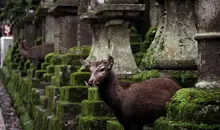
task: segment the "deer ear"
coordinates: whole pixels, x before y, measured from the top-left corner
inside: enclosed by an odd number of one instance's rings
[[[82,65],[86,67],[86,68],[90,68],[91,66],[91,62],[87,60],[83,60],[81,59],[80,61]]]
[[[113,57],[109,55],[107,59],[109,65],[108,66],[109,69],[111,69],[114,64],[114,62]]]

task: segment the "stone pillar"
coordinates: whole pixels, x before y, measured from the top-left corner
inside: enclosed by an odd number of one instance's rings
[[[149,8],[150,21],[150,25],[153,26],[157,26],[159,21],[159,16],[161,15],[160,12],[159,4],[155,1],[157,0],[150,0],[149,4],[150,3],[149,7],[150,9]]]
[[[152,69],[158,68],[162,69],[196,69],[195,60],[197,56],[197,43],[194,39],[194,36],[197,31],[196,29],[195,22],[194,4],[194,0],[167,0],[163,2],[160,2],[161,14],[160,20],[155,38],[142,61],[146,69]]]
[[[34,41],[35,41],[37,36],[36,33],[36,26],[33,24],[26,24],[25,27],[26,31],[26,35],[24,36],[26,36],[27,44],[28,47],[34,46]]]
[[[197,84],[196,83],[196,87],[201,88],[220,88],[220,43],[220,12],[220,1],[218,0],[208,0],[210,1],[204,0],[199,0],[201,1],[197,1],[197,8],[196,12],[197,16],[197,22],[198,34],[196,34],[195,38],[198,42],[198,68],[199,80]]]
[[[60,42],[60,37],[59,39],[60,35],[60,23],[59,25],[60,21],[60,17],[54,17],[54,30],[53,28],[54,32],[54,35],[53,33],[54,37],[54,45],[55,43],[54,47],[55,51],[60,51],[60,44],[59,46]]]
[[[76,16],[60,16],[60,36],[59,34],[60,40],[60,47],[59,47],[61,52],[65,53],[69,49],[72,47],[77,46],[77,31],[78,17]]]
[[[106,32],[106,27],[105,29],[104,24],[92,23],[90,24],[92,31],[92,45],[91,49],[90,54],[87,58],[89,60],[100,60],[107,57],[109,53],[109,49],[110,49],[108,45],[107,37]]]
[[[47,15],[49,16],[45,16],[45,24],[44,22],[45,26],[44,24],[45,30],[44,28],[45,34],[45,43],[48,44],[52,44],[53,43],[54,45],[55,41],[54,37],[55,33],[55,27],[56,29],[55,25],[56,27],[54,19],[54,17],[52,16]]]
[[[123,20],[112,20],[108,22],[106,22],[106,26],[108,30],[107,34],[108,38],[108,48],[110,48],[110,54],[114,59],[114,64],[113,69],[116,74],[133,74],[138,72],[138,68],[132,54],[130,43],[130,31],[128,27],[126,25]]]

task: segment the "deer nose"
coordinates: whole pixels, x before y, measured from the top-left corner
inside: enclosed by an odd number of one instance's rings
[[[93,80],[89,80],[88,83],[89,86],[93,86]]]

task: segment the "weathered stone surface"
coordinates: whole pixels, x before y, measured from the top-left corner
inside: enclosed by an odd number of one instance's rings
[[[220,39],[220,32],[219,34],[220,29],[219,24],[220,26],[220,13],[219,9],[220,5],[220,1],[216,0],[206,1],[208,0],[200,0],[202,1],[197,1],[197,6],[198,6],[196,11],[198,23],[197,21],[198,34],[195,37],[196,40],[198,40],[198,63],[199,77],[199,81],[196,85],[196,87],[203,88],[220,88],[220,82],[219,78],[220,76],[219,72],[220,70],[218,66],[220,65],[220,60],[219,53],[220,47],[219,43]]]
[[[195,23],[194,0],[184,0],[186,1],[178,0],[170,0],[164,2],[166,4],[160,5],[161,9],[161,15],[159,24],[157,32],[153,42],[144,57],[143,62],[146,68],[154,68],[175,69],[189,69],[196,68],[195,60],[197,57],[197,43],[193,37],[197,31],[196,28]]]
[[[138,70],[136,63],[132,54],[129,38],[130,38],[129,34],[130,32],[128,28],[126,27],[126,23],[125,23],[122,21],[109,21],[107,24],[106,22],[108,34],[108,46],[110,49],[110,54],[114,59],[114,63],[113,70],[118,74],[132,74],[137,72]]]

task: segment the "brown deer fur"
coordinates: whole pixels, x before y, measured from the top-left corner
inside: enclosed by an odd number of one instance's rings
[[[97,61],[88,61],[86,60],[82,61],[85,67],[89,68],[91,72],[91,77],[87,83],[90,87],[96,85],[98,88],[99,94],[101,98],[113,111],[118,120],[123,126],[125,130],[143,130],[143,126],[148,124],[152,124],[159,117],[165,115],[166,111],[165,107],[167,102],[169,102],[171,98],[175,93],[175,92],[181,88],[177,83],[172,80],[168,78],[154,78],[144,81],[135,83],[131,83],[128,87],[122,87],[119,85],[119,81],[117,77],[111,69],[113,65],[113,59],[110,55],[107,60]]]
[[[25,41],[23,41],[19,44],[19,48],[20,54],[26,58],[31,59],[29,60],[41,62],[43,61],[45,56],[49,53],[53,52],[54,50],[54,44],[45,44],[37,46],[31,47],[32,48],[27,48],[25,45]]]

